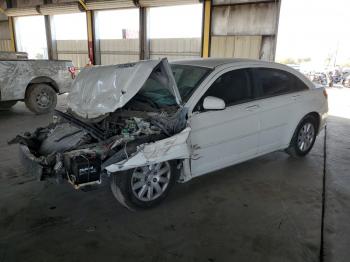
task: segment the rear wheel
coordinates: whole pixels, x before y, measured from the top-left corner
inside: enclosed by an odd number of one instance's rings
[[[1,101],[0,104],[0,110],[7,110],[9,109],[17,103],[17,101]]]
[[[313,146],[316,139],[317,129],[318,127],[316,118],[311,115],[308,115],[302,120],[295,131],[290,145],[287,151],[289,154],[295,157],[300,157],[304,156],[309,153]]]
[[[57,96],[55,90],[50,86],[46,84],[37,84],[29,86],[26,92],[25,102],[28,109],[37,114],[43,114],[47,113],[51,111],[56,107],[57,101]]]
[[[160,203],[168,194],[178,177],[176,168],[170,163],[166,161],[167,162],[158,163],[129,170],[125,172],[113,175],[111,183],[111,188],[113,193],[117,200],[125,206],[129,207],[150,208]]]

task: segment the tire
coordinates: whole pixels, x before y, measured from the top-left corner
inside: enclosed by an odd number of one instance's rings
[[[293,135],[290,145],[286,151],[289,154],[294,157],[302,157],[308,154],[312,148],[315,142],[318,129],[318,123],[315,117],[311,115],[308,115],[300,122]]]
[[[47,113],[51,111],[56,107],[57,101],[57,96],[55,91],[51,86],[41,83],[43,84],[39,84],[31,85],[29,86],[26,92],[25,103],[28,109],[36,114],[43,114]]]
[[[16,101],[1,101],[0,104],[0,110],[8,110],[12,107],[18,102]]]
[[[111,184],[111,189],[114,196],[122,205],[132,210],[134,207],[144,209],[153,207],[161,203],[167,196],[169,192],[177,180],[179,175],[179,173],[173,163],[168,161],[148,166],[140,167],[132,169],[112,175]],[[157,175],[157,169],[166,171],[161,175]],[[148,177],[146,176],[145,172],[148,172]],[[154,175],[152,172],[153,168]]]

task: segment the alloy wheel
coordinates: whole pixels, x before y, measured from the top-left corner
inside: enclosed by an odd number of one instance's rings
[[[313,143],[315,138],[315,129],[312,123],[308,122],[306,122],[301,128],[299,131],[298,136],[297,142],[298,148],[300,151],[305,152],[308,150],[309,150]]]
[[[171,170],[170,166],[168,162],[161,162],[163,163],[152,164],[148,166],[140,167],[134,169],[131,179],[131,188],[133,193],[136,198],[140,200],[145,202],[154,200],[163,194],[167,188],[169,184],[171,174]]]

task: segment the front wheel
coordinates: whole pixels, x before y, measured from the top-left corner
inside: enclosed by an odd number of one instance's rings
[[[147,166],[139,167],[120,173],[114,174],[111,181],[111,188],[115,198],[125,206],[130,208],[132,206],[142,208],[150,208],[160,203],[168,194],[178,177],[176,167],[171,163],[167,161],[164,162],[153,164]]]
[[[309,115],[304,118],[300,123],[294,133],[291,143],[289,147],[286,151],[292,156],[296,157],[300,157],[304,156],[309,153],[313,146],[316,139],[317,127],[318,129],[317,121],[314,116]]]

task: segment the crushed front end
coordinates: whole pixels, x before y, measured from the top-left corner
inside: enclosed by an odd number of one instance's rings
[[[169,65],[166,59],[159,60],[141,61],[137,63],[109,66],[101,66],[84,69],[77,77],[73,84],[72,90],[67,99],[69,109],[65,112],[55,110],[54,121],[46,127],[36,129],[33,133],[25,133],[13,139],[10,144],[19,143],[21,155],[28,171],[34,174],[41,180],[52,178],[59,180],[65,179],[76,188],[87,185],[101,183],[101,177],[104,173],[124,170],[122,166],[116,164],[127,161],[144,149],[149,150],[145,145],[154,143],[158,143],[154,148],[172,145],[181,141],[185,149],[171,153],[171,150],[167,150],[168,155],[164,153],[167,158],[188,156],[186,141],[189,131],[181,135],[179,139],[165,140],[185,130],[186,125],[187,109],[180,105],[181,99]],[[126,164],[130,169],[134,166],[147,164],[150,160],[143,157],[143,161],[133,162],[134,160]],[[159,160],[165,155],[158,156]]]
[[[141,145],[147,144],[162,140],[184,129],[186,122],[186,111],[183,107],[171,116],[164,111],[160,113],[128,110],[118,110],[98,122],[84,122],[69,114],[59,111],[55,111],[54,122],[44,128],[38,128],[35,132],[19,135],[9,143],[19,143],[21,158],[28,171],[41,180],[52,178],[59,180],[65,179],[77,189],[83,186],[101,183],[101,176],[107,172],[104,168],[129,158],[139,150]]]

